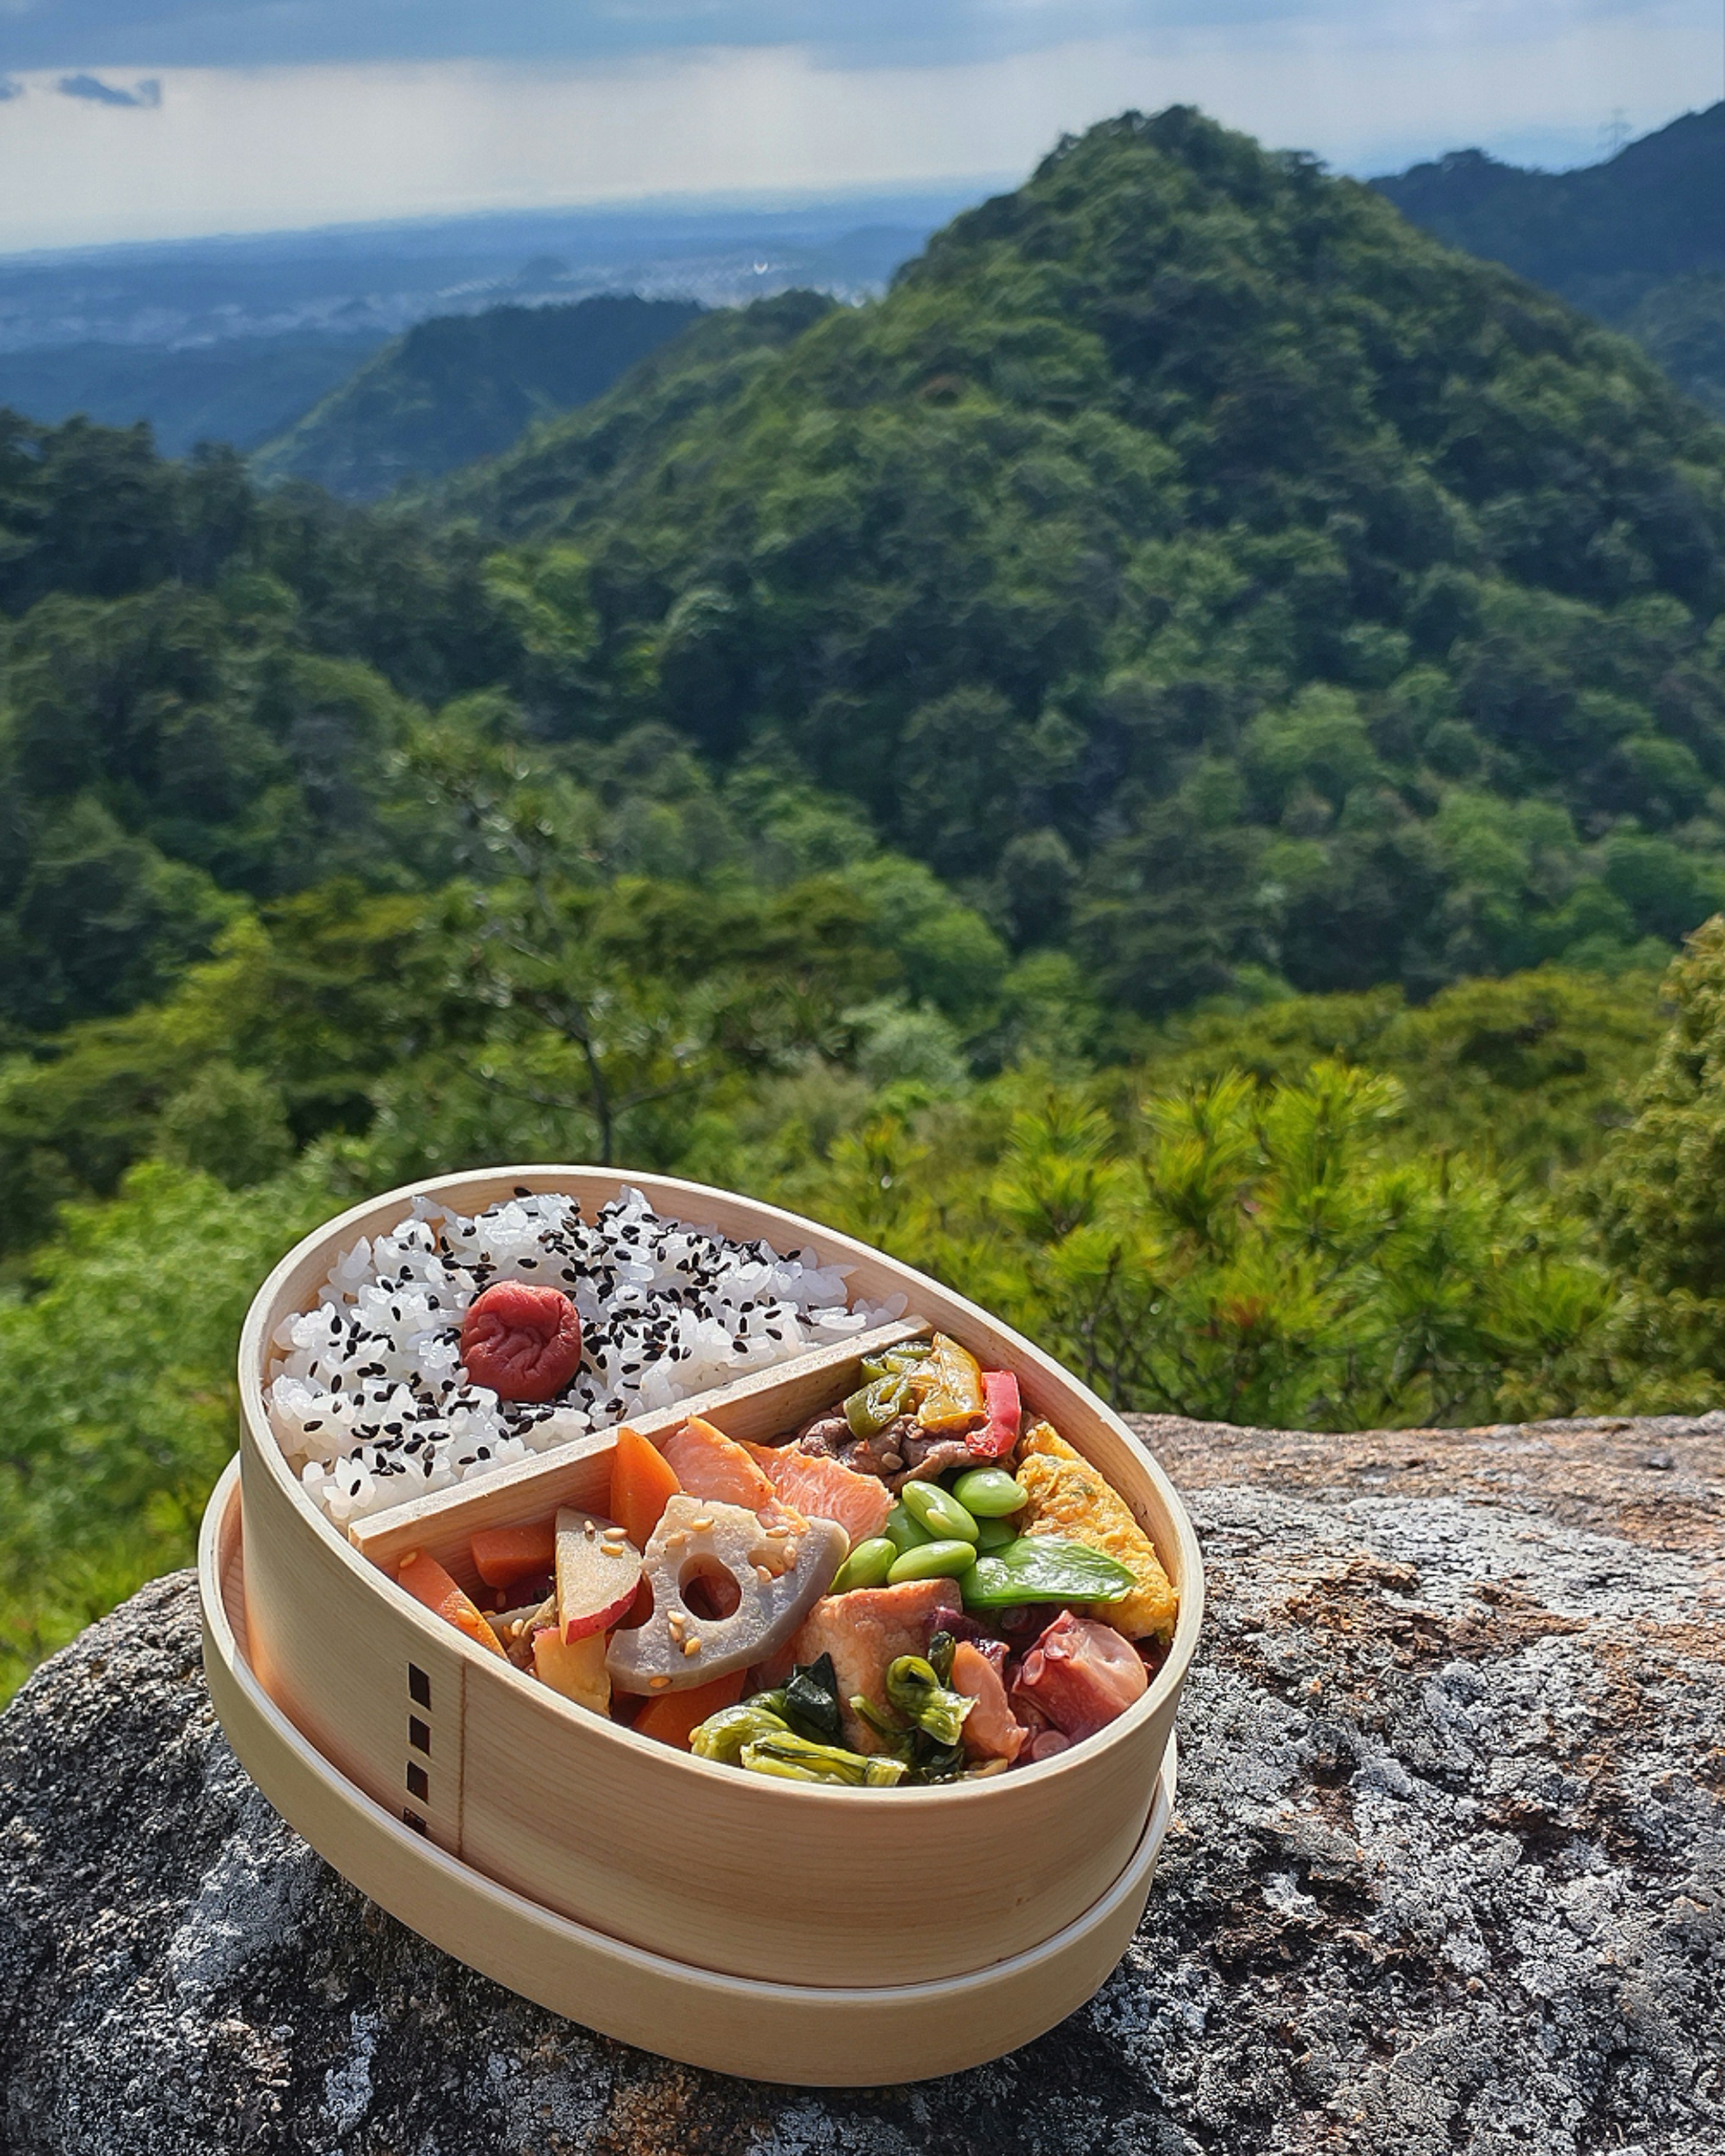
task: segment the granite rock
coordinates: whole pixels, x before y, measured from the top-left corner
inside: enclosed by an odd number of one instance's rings
[[[910,2151],[1102,2156],[1355,2150],[1375,2156],[1576,2156],[1595,2148],[1708,2156],[1725,2147],[1725,1418],[1324,1438],[1153,1419],[1141,1425],[1187,1491],[1209,1567],[1210,1620],[1183,1705],[1179,1799],[1144,1925],[1097,1999],[1045,2038],[990,2068],[916,2087],[815,2094],[696,2073],[598,2037],[526,2005],[425,1945],[333,1875],[254,1791],[220,1736],[200,1678],[196,1590],[189,1574],[157,1581],[39,1670],[0,1721],[0,2149],[7,2156],[203,2156],[280,2149],[369,2156],[897,2156]]]

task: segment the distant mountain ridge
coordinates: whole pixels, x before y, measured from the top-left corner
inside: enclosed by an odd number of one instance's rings
[[[164,454],[180,457],[206,439],[251,452],[286,431],[380,346],[425,320],[511,308],[565,307],[592,296],[624,293],[720,307],[809,287],[852,300],[875,292],[977,188],[852,190],[794,204],[770,201],[623,204],[66,250],[0,259],[0,405],[50,425],[81,413],[105,425],[148,424]]]
[[[378,500],[403,485],[432,480],[457,467],[504,451],[535,421],[590,402],[640,360],[706,312],[696,302],[619,295],[595,296],[564,306],[501,306],[475,315],[434,317],[392,341],[252,459],[254,471],[264,482],[304,479],[353,501]]]
[[[1407,218],[1451,244],[1512,269],[1636,338],[1689,393],[1725,417],[1725,100],[1633,142],[1601,164],[1555,174],[1505,165],[1474,149],[1463,150],[1373,182]]]

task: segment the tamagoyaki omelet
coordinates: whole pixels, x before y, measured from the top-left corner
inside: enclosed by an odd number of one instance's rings
[[[1178,1599],[1150,1541],[1123,1500],[1079,1453],[1045,1422],[1034,1424],[1020,1440],[1014,1476],[1029,1492],[1029,1502],[1017,1517],[1018,1530],[1026,1535],[1060,1535],[1081,1542],[1111,1557],[1131,1571],[1137,1585],[1119,1602],[1096,1605],[1089,1614],[1109,1624],[1130,1640],[1147,1637],[1164,1641],[1173,1637]]]

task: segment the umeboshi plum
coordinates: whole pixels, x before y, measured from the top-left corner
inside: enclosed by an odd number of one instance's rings
[[[501,1399],[534,1403],[549,1400],[569,1382],[581,1363],[582,1332],[580,1317],[570,1298],[555,1287],[515,1281],[496,1281],[475,1299],[464,1317],[460,1338],[460,1357],[471,1381],[495,1391]]]

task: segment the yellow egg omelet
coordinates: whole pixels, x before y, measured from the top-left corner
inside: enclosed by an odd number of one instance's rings
[[[1101,1551],[1130,1569],[1137,1585],[1121,1602],[1096,1605],[1091,1614],[1107,1622],[1129,1639],[1148,1637],[1166,1641],[1173,1634],[1178,1599],[1149,1539],[1123,1500],[1081,1455],[1045,1423],[1038,1423],[1021,1439],[1014,1474],[1030,1494],[1029,1504],[1016,1517],[1020,1533],[1063,1536]]]

